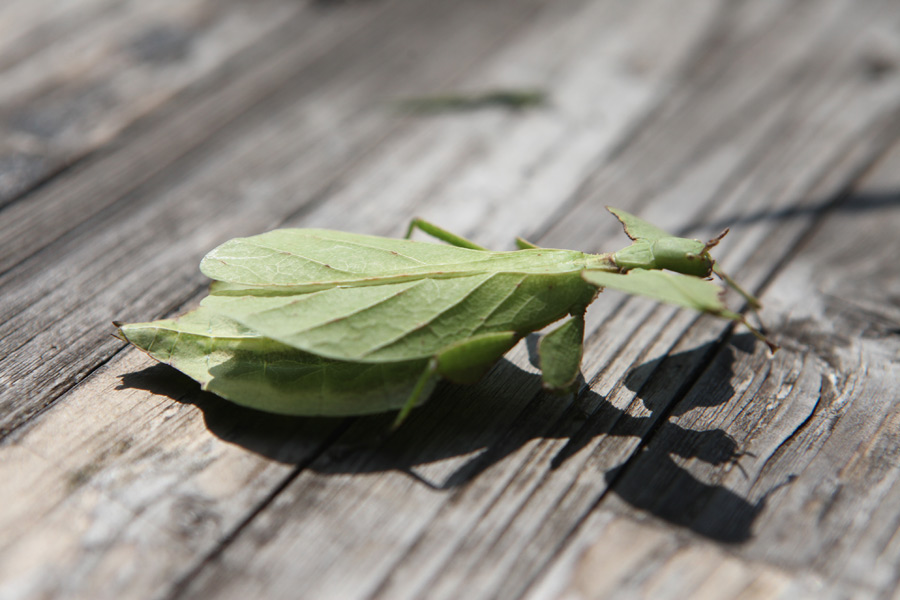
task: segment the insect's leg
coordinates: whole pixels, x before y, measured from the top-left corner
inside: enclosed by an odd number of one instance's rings
[[[454,383],[465,384],[472,384],[477,382],[493,365],[499,359],[517,343],[520,337],[516,332],[510,331],[476,335],[446,347],[436,355],[438,374]]]
[[[409,239],[414,229],[417,228],[435,238],[454,246],[477,250],[487,250],[487,249],[467,239],[452,233],[429,222],[415,217],[410,223],[405,237]]]
[[[423,393],[427,388],[432,378],[436,376],[438,360],[432,357],[416,384],[407,401],[401,409],[394,421],[392,425],[392,430],[396,430],[403,422],[407,417],[411,411],[419,402]]]
[[[519,249],[538,249],[538,246],[520,237],[516,237],[515,241],[516,245]]]
[[[761,304],[759,300],[748,292],[743,289],[740,285],[723,271],[720,268],[717,263],[714,263],[713,268],[713,272],[718,276],[729,286],[737,292],[748,304],[752,310],[758,310],[761,308]]]
[[[459,384],[469,384],[477,382],[490,368],[498,360],[519,341],[519,335],[511,331],[477,335],[446,347],[433,357],[417,383],[409,398],[394,421],[393,428],[397,428],[419,402],[422,394],[432,377],[439,376]]]
[[[583,350],[584,320],[584,311],[582,310],[554,330],[543,336],[538,347],[543,384],[544,388],[554,392],[568,392],[576,382],[580,370]]]

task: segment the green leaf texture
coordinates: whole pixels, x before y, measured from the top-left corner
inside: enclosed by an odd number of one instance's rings
[[[240,405],[281,414],[337,416],[375,413],[398,409],[404,405],[417,381],[427,367],[427,361],[419,360],[382,364],[363,364],[331,360],[306,353],[256,334],[235,322],[201,307],[178,318],[122,325],[119,330],[127,340],[157,360],[172,366],[201,383],[203,388]],[[427,398],[436,381],[430,380],[421,398]]]
[[[587,267],[600,267],[603,258],[569,250],[536,249],[510,252],[483,251],[438,244],[313,229],[280,229],[256,236],[230,240],[210,252],[201,262],[201,271],[210,278],[236,286],[258,288],[255,293],[297,293],[320,290],[338,286],[366,286],[428,278],[446,278],[500,272],[514,272],[540,274],[567,273]]]
[[[603,266],[607,258],[566,250],[537,249],[508,252],[487,252],[434,244],[318,230],[279,230],[250,238],[232,240],[210,253],[201,265],[204,273],[225,283],[218,283],[202,306],[238,322],[264,336],[307,352],[338,360],[361,362],[387,362],[427,358],[455,343],[476,335],[506,331],[525,333],[536,330],[565,316],[573,305],[586,306],[594,298],[595,288],[581,279],[579,272],[588,265]]]
[[[661,229],[623,210],[607,207],[607,210],[613,214],[620,221],[624,228],[626,235],[633,240],[642,240],[653,241],[664,238],[673,237],[668,233]]]
[[[562,275],[533,275],[518,273],[481,274],[447,279],[424,279],[366,287],[340,287],[304,294],[272,296],[209,296],[201,303],[204,307],[226,316],[263,335],[304,351],[339,360],[383,362],[424,358],[434,355],[447,346],[475,335],[505,331],[526,332],[537,330],[565,316],[572,304],[588,304],[596,291],[574,272]]]
[[[660,301],[716,315],[728,319],[741,320],[740,316],[728,310],[722,299],[723,289],[711,281],[690,276],[664,271],[634,269],[624,273],[617,273],[589,270],[582,273],[582,277],[587,281],[598,286],[612,288],[626,293],[644,296]]]

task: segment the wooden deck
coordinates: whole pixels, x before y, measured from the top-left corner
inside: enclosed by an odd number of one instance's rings
[[[890,598],[900,582],[900,48],[900,12],[895,0],[368,0],[6,0],[0,11],[0,598],[760,598]],[[144,321],[178,313],[198,302],[208,283],[196,269],[202,254],[229,238],[284,226],[317,226],[391,236],[401,235],[411,216],[423,216],[491,248],[509,249],[516,234],[547,246],[614,251],[627,243],[605,204],[627,209],[673,232],[704,238],[731,227],[716,256],[764,301],[763,319],[782,349],[773,356],[747,332],[719,320],[608,292],[589,310],[582,388],[575,398],[544,394],[523,342],[476,387],[444,386],[392,436],[380,439],[393,416],[340,419],[274,417],[235,407],[114,338],[111,320]],[[518,112],[500,107],[426,115],[402,114],[392,103],[408,97],[524,88],[546,90],[548,105]]]

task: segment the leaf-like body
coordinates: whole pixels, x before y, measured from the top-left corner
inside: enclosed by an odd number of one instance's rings
[[[584,318],[581,314],[575,316],[544,336],[539,343],[539,353],[543,384],[546,389],[557,392],[562,392],[570,390],[576,381],[579,374],[583,351]]]
[[[633,269],[625,273],[616,273],[604,271],[586,270],[581,274],[585,280],[598,286],[607,287],[632,294],[644,296],[660,301],[716,315],[728,319],[741,320],[740,316],[728,310],[722,299],[723,289],[713,282],[696,277],[664,271]]]
[[[626,235],[631,239],[636,241],[641,240],[653,241],[673,236],[663,230],[636,216],[623,210],[610,207],[606,208],[620,221],[624,228]]]
[[[308,352],[340,360],[380,362],[430,357],[452,344],[479,334],[505,331],[526,332],[537,330],[565,316],[573,305],[589,303],[595,292],[575,271],[564,275],[535,275],[519,273],[480,274],[446,279],[425,279],[360,287],[339,287],[305,294],[270,296],[209,296],[202,302],[204,306],[239,322],[263,335]]]
[[[508,351],[518,342],[520,336],[513,332],[500,332],[494,333],[480,334],[451,345],[443,350],[436,356],[435,369],[437,374],[455,383],[472,384],[476,382]]]
[[[283,230],[227,243],[214,251],[203,261],[204,272],[223,281],[204,302],[203,306],[236,321],[262,335],[307,352],[334,359],[361,362],[388,362],[431,357],[453,344],[477,335],[509,331],[524,334],[541,328],[590,303],[596,290],[578,275],[588,265],[598,268],[608,264],[606,257],[565,250],[536,249],[507,252],[488,252],[420,242],[397,240],[319,230]]]
[[[598,255],[537,247],[521,240],[515,252],[492,252],[425,222],[412,223],[452,245],[426,243],[314,229],[284,229],[224,243],[205,257],[200,269],[215,281],[199,309],[175,319],[120,326],[121,335],[153,357],[186,373],[212,392],[242,405],[277,413],[300,415],[356,415],[399,409],[398,424],[413,407],[428,397],[439,377],[462,383],[473,383],[520,338],[570,314],[574,317],[545,336],[539,347],[546,388],[566,391],[577,379],[581,358],[585,308],[605,286],[735,320],[744,319],[724,306],[720,288],[706,279],[715,264],[708,252],[718,239],[707,243],[675,237],[627,212],[611,209],[634,243],[616,253]]]
[[[587,267],[598,268],[609,264],[609,257],[592,255],[570,250],[534,249],[505,252],[484,251],[446,245],[314,229],[281,229],[255,236],[230,240],[210,252],[201,263],[201,271],[210,278],[227,284],[219,288],[241,289],[258,295],[306,293],[341,286],[360,287],[426,279],[446,279],[501,272],[539,274],[571,273]]]
[[[201,383],[203,388],[231,401],[252,408],[281,414],[338,416],[376,413],[402,408],[427,365],[427,361],[404,361],[387,364],[363,364],[332,360],[306,353],[259,335],[235,322],[202,307],[175,319],[122,325],[119,330],[127,340],[157,360],[172,366]],[[427,398],[436,381],[429,380],[421,398]]]

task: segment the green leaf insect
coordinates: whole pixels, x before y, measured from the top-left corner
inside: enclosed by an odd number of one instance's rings
[[[566,319],[541,339],[538,349],[544,387],[561,393],[572,389],[580,370],[585,310],[603,288],[611,288],[742,322],[775,350],[775,346],[722,302],[723,289],[708,278],[714,273],[739,292],[753,309],[760,304],[721,271],[708,252],[724,234],[708,242],[675,237],[624,211],[610,208],[634,243],[618,252],[594,255],[568,250],[540,248],[519,238],[517,251],[492,252],[427,222],[414,219],[406,238],[417,228],[447,243],[439,244],[314,229],[283,229],[224,243],[204,257],[200,270],[215,281],[199,308],[177,318],[145,323],[117,324],[121,336],[157,360],[170,365],[201,383],[203,388],[236,403],[269,412],[294,415],[359,415],[400,409],[394,426],[399,425],[414,407],[425,401],[440,378],[463,384],[475,383],[525,335]]]

